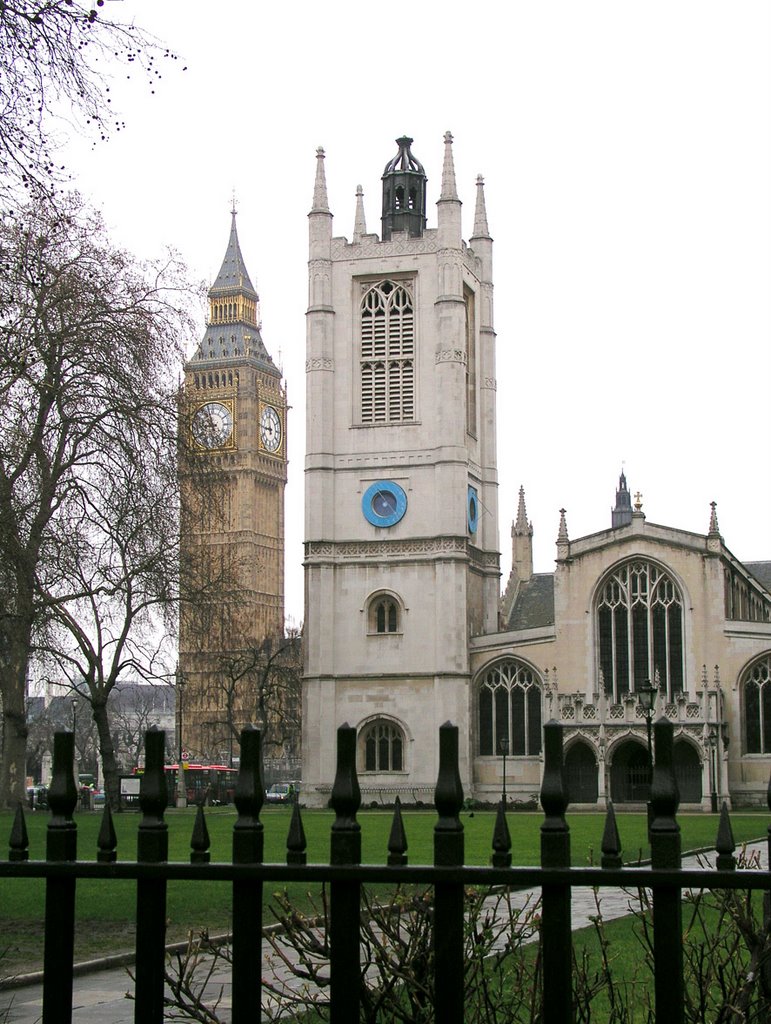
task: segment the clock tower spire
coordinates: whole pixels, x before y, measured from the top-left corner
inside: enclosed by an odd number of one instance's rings
[[[221,267],[208,293],[208,319],[202,339],[185,367],[180,407],[180,434],[183,444],[180,473],[182,516],[180,545],[182,608],[180,619],[179,666],[185,683],[182,744],[194,758],[220,760],[232,747],[232,731],[257,718],[257,698],[246,679],[229,693],[226,684],[232,665],[265,642],[284,636],[284,489],[287,475],[286,388],[262,338],[258,295],[246,267],[237,235],[235,201],[231,209],[230,235]]]

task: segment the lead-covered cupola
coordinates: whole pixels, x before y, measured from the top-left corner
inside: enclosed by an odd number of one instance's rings
[[[391,239],[393,232],[405,232],[408,237],[422,237],[426,222],[426,187],[427,179],[423,166],[411,153],[412,138],[404,136],[396,140],[399,150],[396,156],[388,162],[383,173],[382,240],[387,241]]]

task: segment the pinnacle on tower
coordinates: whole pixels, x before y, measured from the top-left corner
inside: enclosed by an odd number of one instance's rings
[[[329,213],[327,190],[324,167],[325,153],[323,147],[318,147],[316,152],[317,160],[316,172],[313,197],[312,213]]]
[[[566,511],[563,507],[560,511],[560,518],[557,542],[557,545],[568,544],[569,540],[566,519]]]
[[[714,500],[710,504],[711,512],[709,526],[709,535],[716,536],[720,534],[716,510],[717,504]]]
[[[477,190],[474,222],[472,238],[490,238],[487,219],[484,189],[484,180],[483,175],[479,174],[476,181]]]
[[[389,241],[393,232],[404,232],[410,237],[422,237],[426,222],[426,187],[427,179],[423,166],[412,154],[410,148],[414,139],[404,136],[396,140],[399,150],[397,154],[386,166],[382,175],[383,187],[382,220],[382,241]]]
[[[627,487],[627,483],[625,475],[622,468],[616,493],[616,505],[611,511],[613,529],[628,525],[632,522],[632,513],[631,496]]]
[[[532,524],[529,524],[527,518],[524,487],[520,485],[517,516],[514,526],[514,532],[518,535],[532,535],[533,531]]]
[[[364,207],[363,202],[363,190],[361,185],[358,185],[356,192],[356,206],[354,227],[353,234],[353,242],[358,243],[367,232]]]
[[[446,131],[444,137],[444,159],[442,177],[442,183],[440,201],[444,200],[459,201],[456,184],[453,155],[452,150],[453,137],[450,131]]]

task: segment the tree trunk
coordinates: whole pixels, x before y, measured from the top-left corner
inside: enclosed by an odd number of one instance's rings
[[[106,703],[101,701],[92,703],[93,718],[99,737],[99,750],[102,766],[106,798],[112,811],[116,812],[121,811],[119,774],[111,732]]]
[[[24,802],[26,798],[26,749],[27,733],[26,710],[26,682],[29,657],[29,631],[26,636],[16,635],[10,637],[9,654],[5,668],[1,675],[0,690],[2,694],[2,754],[0,776],[0,806],[13,809],[20,801]]]

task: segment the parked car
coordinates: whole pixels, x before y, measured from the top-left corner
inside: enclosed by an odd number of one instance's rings
[[[38,809],[43,810],[48,808],[48,791],[46,786],[40,785],[34,785],[27,789],[27,794],[29,807],[34,810]]]
[[[289,803],[293,801],[299,790],[299,783],[294,780],[289,782],[281,782],[273,784],[266,793],[266,799],[268,803]]]

